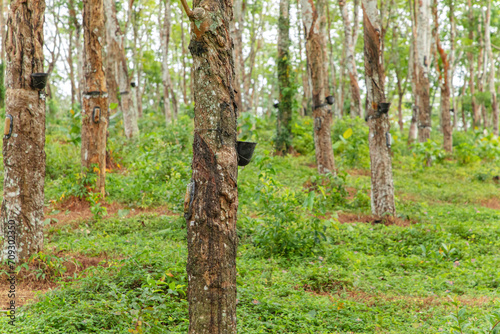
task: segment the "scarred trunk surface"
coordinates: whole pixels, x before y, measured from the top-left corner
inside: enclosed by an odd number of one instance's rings
[[[301,0],[302,14],[305,30],[307,58],[311,68],[312,95],[314,124],[314,136],[316,157],[319,173],[324,174],[329,173],[336,174],[331,135],[332,115],[332,111],[330,107],[326,102],[327,91],[328,85],[326,67],[328,63],[324,49],[326,42],[324,31],[325,25],[323,13],[318,10],[326,8],[324,0],[317,1],[317,7],[312,0]]]
[[[85,80],[82,98],[81,159],[83,168],[96,173],[97,177],[95,188],[95,192],[100,192],[103,197],[105,195],[106,151],[106,138],[108,111],[108,96],[106,88],[106,80],[103,68],[102,51],[102,43],[105,32],[104,27],[104,23],[103,0],[84,0],[83,16],[84,34],[84,70]]]
[[[45,97],[31,87],[31,73],[43,72],[43,49],[44,37],[43,32],[45,0],[37,1],[12,1],[7,25],[6,48],[7,59],[6,78],[6,117],[12,116],[12,130],[10,138],[4,137],[3,144],[4,178],[4,197],[1,210],[3,243],[2,259],[7,259],[10,251],[14,251],[10,259],[16,261],[28,259],[31,255],[41,250],[43,246],[43,225],[45,158]]]
[[[114,0],[104,0],[104,6],[106,14],[106,26],[108,47],[108,51],[110,66],[114,66],[114,72],[118,86],[120,95],[120,108],[122,111],[124,123],[124,129],[126,137],[130,139],[138,135],[139,131],[137,120],[138,116],[133,104],[132,93],[130,86],[130,81],[127,62],[125,54],[125,42],[123,33],[118,23],[116,15],[116,6]]]
[[[234,77],[233,46],[229,27],[232,16],[232,0],[194,0],[194,12],[186,8],[192,20],[190,50],[193,57],[193,69],[195,112],[195,128],[193,149],[192,178],[186,194],[185,209],[185,216],[187,224],[188,254],[187,266],[189,313],[190,322],[189,333],[193,334],[236,333],[236,258],[237,240],[236,227],[238,202],[237,179],[237,154],[236,150],[237,130],[237,107],[233,83]]]
[[[289,0],[280,0],[280,15],[278,23],[279,27],[278,46],[278,76],[279,96],[280,98],[277,119],[276,153],[281,154],[286,154],[291,152],[291,127],[293,100],[293,90],[291,89],[290,66],[290,58],[289,51],[291,42],[289,34],[290,26],[290,18],[289,16],[290,4]]]
[[[367,88],[367,118],[369,129],[369,140],[371,164],[372,206],[372,213],[378,217],[395,214],[394,187],[393,183],[391,154],[390,143],[390,124],[388,115],[388,111],[384,112],[380,109],[381,103],[385,102],[384,81],[384,71],[380,20],[379,12],[377,8],[377,0],[363,0],[363,14],[364,37],[365,45],[364,49],[365,61],[365,69]]]
[[[356,117],[361,116],[362,104],[360,93],[356,63],[354,56],[355,45],[357,40],[357,28],[358,22],[356,14],[358,0],[355,0],[355,13],[353,26],[351,26],[348,10],[346,6],[346,0],[339,0],[339,4],[344,26],[344,40],[346,52],[346,64],[348,73],[350,80],[351,106],[351,116]]]

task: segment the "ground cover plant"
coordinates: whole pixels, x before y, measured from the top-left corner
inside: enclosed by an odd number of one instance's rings
[[[497,333],[498,295],[500,284],[500,211],[497,156],[487,156],[479,145],[470,145],[476,158],[466,162],[458,156],[449,156],[426,167],[422,145],[407,150],[405,138],[395,139],[394,171],[398,216],[390,221],[376,221],[370,216],[369,172],[366,165],[368,151],[354,149],[366,144],[366,130],[361,121],[345,119],[335,123],[333,140],[339,167],[338,177],[317,175],[311,150],[288,157],[272,156],[272,122],[256,124],[251,135],[259,137],[259,144],[253,162],[239,171],[238,183],[240,202],[238,225],[239,248],[237,256],[238,330],[243,333]],[[184,115],[172,127],[151,126],[151,131],[132,141],[115,139],[109,143],[114,166],[108,172],[107,199],[97,198],[87,191],[84,180],[93,175],[80,171],[74,141],[58,127],[50,127],[47,139],[48,168],[46,198],[45,249],[17,268],[20,288],[28,294],[17,314],[16,333],[186,333],[188,325],[186,261],[187,255],[185,222],[183,215],[184,193],[189,180],[192,120]],[[474,143],[489,137],[472,132],[462,136],[462,141]],[[312,123],[306,119],[295,127],[305,132],[312,131]],[[9,333],[8,318],[0,316],[0,332]],[[147,112],[141,122],[154,125],[156,114]],[[118,124],[110,129],[112,135],[122,130]]]

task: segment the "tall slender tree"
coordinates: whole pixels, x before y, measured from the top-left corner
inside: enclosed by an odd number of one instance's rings
[[[436,69],[439,75],[441,96],[441,118],[443,134],[443,149],[451,154],[453,147],[453,141],[452,134],[453,130],[450,109],[450,65],[448,56],[444,50],[440,39],[439,28],[438,5],[435,0],[432,10],[434,19],[435,31],[435,38],[436,48],[441,58],[442,66],[436,61]]]
[[[43,224],[45,164],[45,94],[32,87],[32,74],[43,72],[44,57],[43,53],[44,37],[43,31],[45,6],[45,0],[32,0],[28,1],[16,0],[11,3],[7,26],[8,30],[5,45],[7,58],[6,77],[6,126],[3,144],[4,183],[1,213],[1,226],[3,238],[2,258],[18,261],[27,259],[33,254],[41,250],[43,246]]]
[[[126,55],[125,54],[125,35],[121,28],[117,19],[116,4],[114,0],[104,0],[104,5],[106,17],[106,27],[108,47],[108,62],[110,62],[110,66],[114,67],[114,72],[120,93],[119,103],[123,116],[125,134],[127,138],[133,138],[139,134],[138,121],[138,114],[134,106],[130,84],[130,80]]]
[[[82,96],[83,101],[82,106],[81,151],[82,168],[97,174],[96,183],[94,190],[105,196],[106,151],[106,139],[108,112],[108,96],[102,56],[102,42],[105,36],[103,0],[83,0],[83,9],[85,81]]]
[[[331,135],[331,127],[333,119],[332,114],[332,110],[326,102],[327,91],[328,87],[327,70],[328,62],[324,48],[326,44],[326,18],[324,14],[326,10],[326,0],[317,0],[315,5],[314,0],[301,0],[302,14],[305,29],[307,58],[311,68],[312,93],[314,126],[314,136],[316,157],[319,173],[324,174],[329,173],[336,174]]]
[[[160,3],[161,8],[163,6],[163,20],[160,19],[160,23],[162,20],[161,39],[162,61],[162,77],[163,91],[164,105],[163,109],[166,122],[167,125],[172,122],[172,115],[170,103],[170,95],[171,83],[169,63],[168,57],[169,51],[170,42],[171,24],[171,5],[170,0],[165,0]]]
[[[382,47],[382,29],[379,11],[377,7],[378,0],[363,0],[362,4],[363,10],[364,42],[365,71],[367,90],[367,120],[369,128],[369,141],[371,165],[372,205],[372,213],[378,217],[395,214],[395,206],[390,143],[390,124],[388,114],[388,107],[385,100],[384,82],[385,78]]]
[[[480,111],[478,106],[476,102],[475,91],[475,76],[474,55],[472,47],[469,47],[467,54],[469,65],[469,89],[471,97],[471,101],[473,118],[473,127],[480,127]],[[467,0],[468,12],[468,30],[469,34],[468,37],[472,42],[475,36],[474,31],[475,22],[473,5],[471,0]]]
[[[234,83],[234,74],[233,42],[230,33],[230,22],[233,16],[232,9],[232,0],[193,0],[194,11],[190,9],[186,0],[182,0],[184,8],[191,21],[191,41],[189,46],[193,59],[193,71],[195,114],[195,127],[193,148],[192,179],[186,194],[185,215],[187,226],[188,251],[187,272],[188,277],[189,325],[189,334],[236,333],[236,257],[237,241],[236,226],[238,203],[237,178],[237,119],[238,115]]]
[[[416,81],[415,85],[417,101],[416,101],[418,116],[417,115],[418,133],[418,138],[419,142],[425,142],[430,138],[431,128],[431,114],[432,110],[430,102],[430,91],[429,70],[431,59],[430,55],[431,43],[430,39],[431,35],[430,23],[431,17],[430,4],[430,0],[414,0],[415,7],[414,11],[415,15],[416,25],[415,29],[413,30],[416,43],[415,46],[415,56],[414,60],[415,64],[415,73],[414,77]]]
[[[499,110],[498,103],[495,86],[495,79],[496,73],[495,60],[493,56],[490,32],[491,34],[491,0],[487,0],[487,6],[485,28],[485,43],[486,53],[489,60],[490,69],[489,73],[488,84],[489,88],[489,92],[491,96],[491,100],[493,119],[493,132],[495,136],[499,136]]]
[[[279,27],[278,46],[278,62],[277,66],[278,70],[279,102],[277,121],[276,152],[279,154],[287,154],[292,150],[291,125],[294,89],[292,90],[290,56],[290,47],[291,43],[289,34],[290,28],[290,19],[289,15],[290,7],[290,0],[280,0],[280,14],[278,23]]]
[[[351,106],[351,116],[356,117],[361,116],[362,108],[357,68],[355,58],[355,46],[358,38],[359,24],[359,0],[354,0],[354,9],[353,22],[351,26],[348,8],[346,5],[346,0],[339,0],[339,4],[344,26],[344,41],[346,53],[346,64],[350,82]]]

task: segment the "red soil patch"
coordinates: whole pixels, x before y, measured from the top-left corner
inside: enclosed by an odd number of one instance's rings
[[[91,219],[93,215],[90,210],[90,205],[88,201],[73,196],[60,203],[58,203],[54,206],[45,210],[45,218],[53,219],[50,226],[57,226],[66,224],[72,222]],[[117,214],[119,210],[123,210],[125,209],[130,210],[126,217],[131,217],[147,213],[151,213],[159,215],[167,215],[171,216],[176,214],[169,210],[167,206],[163,206],[152,208],[136,208],[130,209],[119,203],[114,202],[110,204],[106,203],[101,206],[106,207],[108,215],[105,217],[111,217]],[[50,215],[54,210],[61,211],[56,214]]]
[[[379,224],[383,224],[387,226],[392,225],[402,226],[405,227],[409,226],[415,222],[413,222],[408,220],[404,220],[397,217],[390,217],[378,218],[372,215],[361,214],[349,213],[340,212],[338,215],[338,219],[340,223],[362,223]]]
[[[495,197],[487,200],[482,201],[481,204],[484,207],[496,210],[500,210],[500,198]]]

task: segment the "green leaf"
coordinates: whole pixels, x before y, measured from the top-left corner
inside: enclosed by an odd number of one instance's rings
[[[118,107],[118,103],[110,103],[109,108],[110,110],[114,110]]]

